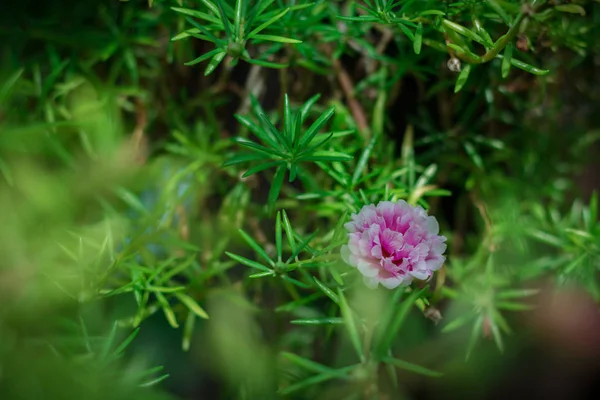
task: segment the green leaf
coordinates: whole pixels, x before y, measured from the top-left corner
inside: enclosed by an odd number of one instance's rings
[[[280,151],[285,151],[285,147],[279,142],[277,137],[273,135],[269,129],[265,130],[252,122],[247,118],[241,115],[235,114],[234,116],[240,123],[246,127],[267,145]]]
[[[282,43],[286,43],[295,44],[302,43],[302,41],[297,39],[288,38],[280,36],[274,35],[257,34],[252,37],[253,40],[259,40],[275,42]]]
[[[192,19],[186,16],[186,20],[197,29],[210,39],[210,41],[219,45],[222,45],[227,42],[225,42],[215,36],[203,26]]]
[[[289,219],[285,210],[283,210],[283,224],[290,247],[295,254],[296,249],[295,244],[295,240],[293,230]]]
[[[253,64],[269,68],[280,69],[286,68],[290,65],[287,64],[275,63],[262,60],[252,59],[248,58],[244,58],[244,60],[252,64]]]
[[[198,11],[185,8],[175,7],[171,7],[171,9],[179,13],[200,19],[207,20],[205,21],[211,22],[222,28],[224,27],[222,21],[212,15],[208,14]]]
[[[336,18],[343,21],[356,22],[378,22],[382,21],[380,19],[373,16],[369,16],[365,15],[355,17],[347,16],[336,15]]]
[[[248,154],[240,154],[233,157],[226,161],[222,164],[222,167],[226,167],[250,161],[262,160],[266,158],[265,157],[262,153],[252,153]]]
[[[150,291],[152,292],[169,293],[174,293],[186,290],[186,286],[162,286],[164,287],[149,285],[145,288]]]
[[[274,161],[272,162],[264,163],[251,168],[246,171],[242,176],[242,178],[245,178],[252,175],[267,169],[269,169],[276,166],[284,165],[286,163],[283,161]]]
[[[371,139],[368,145],[363,151],[355,168],[351,181],[351,186],[354,187],[359,181],[362,174],[366,167],[368,161],[376,143],[378,139],[378,135],[374,135]]]
[[[186,352],[189,351],[190,347],[196,319],[196,315],[191,311],[189,311],[184,326],[184,333],[182,336],[182,350]]]
[[[472,160],[476,167],[483,171],[484,167],[484,164],[482,159],[471,142],[467,141],[465,141],[464,143],[463,141],[463,146],[467,154],[471,160]]]
[[[390,349],[401,328],[404,321],[408,315],[411,309],[414,304],[428,288],[426,287],[419,291],[413,290],[410,294],[400,305],[397,311],[386,328],[380,347],[381,350],[385,350]]]
[[[301,253],[316,236],[318,232],[318,230],[317,230],[307,238],[303,241],[301,243],[293,252],[291,256],[288,258],[287,263],[289,263]]]
[[[215,5],[213,0],[200,0],[205,6],[216,15],[220,14],[219,13],[219,9]]]
[[[287,352],[282,352],[281,355],[282,357],[303,368],[309,371],[317,373],[327,373],[336,372],[336,370],[303,357]]]
[[[177,329],[179,326],[175,315],[165,296],[160,292],[154,292],[157,299],[162,308],[164,314],[168,322],[173,328]]]
[[[339,305],[340,304],[340,300],[338,296],[329,288],[321,282],[315,277],[313,277],[313,279],[319,288],[335,303]]]
[[[533,309],[535,308],[531,305],[520,303],[505,301],[499,301],[501,302],[496,302],[495,304],[499,309],[503,309],[511,311],[528,311]]]
[[[262,247],[258,245],[259,244],[243,230],[239,229],[238,231],[246,243],[258,254],[266,261],[271,265],[273,266],[276,264],[270,258]]]
[[[345,321],[341,318],[313,318],[311,319],[303,319],[291,320],[290,323],[300,325],[322,325],[337,324],[341,324]]]
[[[123,188],[116,188],[115,191],[118,197],[120,197],[128,206],[144,215],[148,215],[148,211],[144,205],[134,194],[127,190]]]
[[[323,137],[321,139],[316,141],[314,139],[311,146],[306,147],[300,151],[297,155],[297,157],[307,156],[313,153],[318,148],[322,146],[330,140],[334,136],[334,132],[330,132],[329,134],[321,134],[317,136]]]
[[[559,5],[555,6],[555,9],[562,12],[579,14],[583,16],[587,15],[586,14],[585,10],[582,6],[575,4],[566,4],[562,5]]]
[[[415,36],[411,30],[406,26],[402,23],[398,23],[396,26],[412,41],[414,42],[415,38]]]
[[[433,15],[437,15],[442,16],[446,15],[446,13],[442,11],[438,10],[427,10],[420,13],[419,14],[420,16]]]
[[[415,183],[414,188],[414,190],[419,189],[423,187],[429,183],[435,175],[437,171],[437,167],[438,168],[436,164],[432,164],[427,167],[419,177]]]
[[[468,360],[473,351],[482,331],[483,323],[484,318],[483,315],[479,315],[474,324],[472,330],[468,345],[465,359]]]
[[[213,57],[207,66],[204,72],[204,76],[207,76],[211,74],[218,67],[225,57],[226,56],[226,52],[225,51],[221,51],[213,56]]]
[[[312,162],[321,161],[331,161],[329,162],[338,161],[348,161],[353,159],[353,157],[347,154],[334,151],[317,151],[309,155],[299,157],[298,160],[303,161],[314,161]]]
[[[248,34],[247,38],[253,38],[257,34],[275,22],[283,17],[289,10],[289,8],[286,9],[274,16],[272,18],[260,25]]]
[[[124,351],[131,343],[139,333],[140,329],[141,328],[137,327],[131,333],[115,350],[113,353],[115,357],[120,356]]]
[[[452,43],[450,43],[445,46],[456,51],[459,55],[463,55],[468,58],[467,62],[479,63],[483,62],[482,61],[480,57],[472,52],[470,49],[456,45]]]
[[[118,322],[115,322],[112,327],[111,331],[105,341],[101,355],[101,359],[108,359],[110,352],[111,347],[112,347],[115,340],[118,326]],[[89,339],[83,320],[80,320],[84,336],[86,339],[88,343]]]
[[[271,272],[265,272],[257,273],[249,275],[249,278],[255,279],[256,278],[260,278],[269,276],[271,277],[276,275],[274,271],[269,271]]]
[[[502,338],[502,336],[498,327],[498,325],[492,317],[493,316],[488,316],[488,320],[490,324],[490,328],[495,342],[499,350],[502,352],[504,351],[504,346]]]
[[[282,279],[299,287],[305,289],[309,289],[312,287],[311,286],[307,284],[290,277],[286,275],[281,275],[281,279]]]
[[[241,256],[232,253],[226,252],[225,253],[226,255],[231,258],[240,263],[249,267],[253,268],[269,273],[273,273],[273,271],[266,266],[257,262],[253,261]]]
[[[501,299],[508,299],[526,297],[537,295],[540,291],[540,289],[510,289],[508,290],[504,290],[500,292],[496,295],[496,298]]]
[[[531,73],[535,75],[542,76],[547,74],[551,71],[538,68],[526,63],[512,57],[511,64],[516,67],[525,71]],[[502,55],[498,55],[499,59],[500,58],[504,57]]]
[[[275,236],[277,255],[278,261],[281,262],[282,260],[282,229],[281,212],[278,211],[276,217]]]
[[[486,44],[486,41],[477,34],[469,29],[453,22],[445,19],[441,22],[445,27],[450,29],[471,40],[484,45]]]
[[[150,387],[155,385],[170,377],[170,374],[165,374],[152,380],[141,384],[138,386],[143,387]]]
[[[506,24],[510,26],[511,24],[511,20],[507,13],[505,12],[503,7],[502,6],[498,4],[496,0],[489,0],[484,3],[486,4],[501,17]]]
[[[494,319],[496,323],[505,333],[510,334],[511,330],[507,322],[500,312],[495,308],[491,309],[491,314]]]
[[[466,64],[463,68],[458,77],[455,86],[454,93],[457,93],[462,89],[466,82],[469,76],[471,70],[471,66],[470,64]]]
[[[326,122],[334,115],[335,111],[335,107],[331,107],[320,116],[309,128],[304,134],[300,140],[299,145],[300,148],[306,147],[313,139]]]
[[[300,118],[300,122],[303,123],[306,119],[310,110],[313,106],[319,99],[321,96],[321,94],[317,94],[313,96],[303,104],[299,111]],[[299,129],[301,124],[297,124],[296,129]]]
[[[191,311],[196,315],[201,318],[205,319],[209,319],[209,317],[205,310],[197,303],[194,299],[187,295],[182,293],[175,293],[175,295],[179,300],[182,303]]]
[[[510,71],[512,60],[513,44],[509,43],[506,47],[504,51],[504,58],[502,62],[502,77],[505,78],[507,77]]]
[[[423,32],[423,24],[419,23],[416,30],[415,37],[413,43],[413,49],[416,54],[420,54],[422,46]]]
[[[244,138],[234,138],[233,140],[237,143],[243,146],[251,149],[258,152],[269,155],[279,157],[284,159],[287,158],[286,154],[274,149],[263,146]]]
[[[416,373],[422,375],[433,377],[438,377],[443,376],[443,373],[437,372],[421,366],[391,357],[384,357],[382,360],[383,362],[405,370]]]
[[[590,221],[590,225],[588,228],[591,230],[593,226],[597,224],[598,220],[599,213],[598,212],[599,207],[598,206],[599,201],[598,200],[598,192],[594,191],[591,196],[589,204],[589,211],[590,215],[589,219]]]
[[[0,104],[3,104],[7,99],[12,90],[21,77],[25,69],[21,68],[11,74],[6,80],[2,86],[0,90]]]
[[[262,113],[259,116],[263,126],[268,134],[269,134],[279,143],[287,149],[287,151],[291,151],[292,145],[291,138],[281,133],[273,124],[269,119],[266,114]]]
[[[185,39],[191,37],[206,41],[211,41],[209,37],[205,35],[199,34],[202,32],[198,29],[196,28],[192,28],[178,34],[171,38],[172,43],[173,42]]]
[[[558,237],[543,231],[532,229],[528,230],[529,235],[538,240],[547,244],[558,248],[562,248],[564,246],[564,242]]]
[[[284,135],[288,136],[293,147],[294,147],[295,139],[294,134],[295,132],[293,128],[293,123],[294,123],[292,115],[291,107],[288,94],[286,92],[284,95]]]
[[[453,331],[463,326],[472,319],[474,318],[474,315],[470,314],[466,314],[458,317],[453,320],[445,326],[443,327],[441,331],[445,333]]]
[[[333,379],[346,378],[349,372],[357,367],[351,366],[344,368],[328,372],[322,373],[306,379],[300,382],[293,384],[282,389],[278,391],[279,394],[286,395],[297,391],[305,388],[311,386]]]
[[[243,10],[242,3],[246,3],[245,2],[244,0],[236,0],[235,4],[234,23],[233,22],[235,37],[238,39],[242,39],[241,34],[243,30]]]
[[[278,166],[278,168],[273,178],[269,192],[268,197],[268,208],[270,212],[272,211],[278,198],[284,180],[286,169],[285,165]]]
[[[339,304],[342,316],[347,330],[354,348],[361,362],[364,361],[364,357],[362,345],[356,323],[354,319],[353,313],[349,306],[345,297],[343,293],[339,287],[337,293],[338,291]]]
[[[225,33],[227,37],[233,39],[232,31],[233,27],[228,19],[224,10],[222,0],[213,0],[215,1],[218,8],[219,14],[224,27]]]

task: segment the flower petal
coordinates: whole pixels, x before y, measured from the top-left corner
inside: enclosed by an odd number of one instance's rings
[[[412,206],[402,199],[396,202],[385,201],[379,202],[376,206],[372,204],[364,206],[357,214],[352,214],[351,221],[344,225],[348,233],[348,244],[341,247],[341,257],[348,264],[355,267],[362,275],[366,286],[376,288],[380,284],[389,289],[410,284],[415,279],[425,280],[431,278],[434,271],[441,268],[445,260],[443,254],[447,248],[445,236],[439,236],[439,225],[435,217],[431,216],[420,206]]]

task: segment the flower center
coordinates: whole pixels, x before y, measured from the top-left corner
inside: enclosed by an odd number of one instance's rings
[[[392,254],[386,247],[387,246],[382,246],[382,257],[385,258],[389,258],[393,255]]]
[[[395,257],[393,252],[389,251],[385,246],[382,246],[382,259],[390,259],[390,260],[396,267],[400,267],[404,259],[404,257]],[[405,271],[398,271],[399,273],[403,275]]]

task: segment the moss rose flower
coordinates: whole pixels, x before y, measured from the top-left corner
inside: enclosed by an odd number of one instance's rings
[[[414,207],[402,200],[395,203],[387,201],[380,202],[377,206],[373,205],[364,206],[358,214],[352,214],[351,221],[343,225],[348,232],[349,242],[341,248],[342,257],[346,263],[357,268],[364,277],[365,284],[371,288],[375,288],[380,284],[389,289],[410,284],[414,278],[422,280],[428,279],[436,270],[440,269],[445,260],[443,254],[446,249],[446,237],[438,235],[439,226],[435,217],[427,215],[426,211],[420,206]]]

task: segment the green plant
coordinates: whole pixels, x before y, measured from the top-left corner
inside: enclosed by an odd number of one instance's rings
[[[595,107],[600,87],[594,74],[600,50],[600,3],[589,0],[384,1],[274,0],[193,0],[133,2],[67,0],[62,2],[18,2],[0,16],[0,37],[5,45],[0,57],[0,209],[0,289],[0,392],[3,398],[147,398],[196,397],[215,388],[210,398],[337,398],[344,399],[413,398],[423,381],[431,398],[476,394],[467,382],[478,382],[478,390],[507,379],[513,364],[528,363],[514,354],[531,343],[523,332],[539,321],[548,291],[572,286],[596,308],[600,299],[600,233],[593,153],[598,144],[600,123]],[[392,290],[366,288],[360,274],[373,264],[349,266],[340,258],[342,245],[359,246],[353,254],[390,260],[396,266],[427,253],[402,254],[400,239],[388,250],[372,234],[365,249],[348,237],[350,215],[380,201],[400,202],[425,208],[448,243],[444,265],[430,279]],[[547,343],[532,330],[533,342]],[[580,305],[567,313],[578,316]]]

